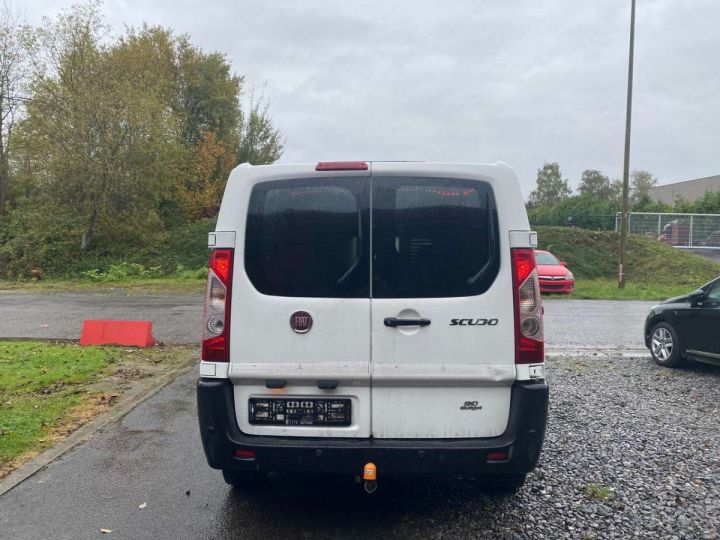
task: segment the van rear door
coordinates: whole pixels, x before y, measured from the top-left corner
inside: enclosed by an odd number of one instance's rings
[[[501,232],[502,220],[498,213],[492,184],[471,167],[455,166],[448,171],[433,165],[374,163],[372,183],[372,435],[377,438],[457,438],[498,436],[505,430],[509,414],[511,387],[515,379],[513,298],[508,235]]]
[[[315,172],[314,166],[280,166],[237,169],[238,176],[231,179],[223,203],[220,219],[225,223],[234,217],[238,222],[231,314],[229,375],[234,385],[236,416],[240,429],[247,434],[310,437],[370,437],[370,405],[369,192],[369,170]],[[347,423],[335,421],[330,407],[349,402]]]

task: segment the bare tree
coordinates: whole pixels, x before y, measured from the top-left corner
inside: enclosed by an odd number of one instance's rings
[[[22,109],[25,99],[26,84],[30,70],[29,56],[24,35],[25,30],[20,24],[20,15],[18,11],[13,10],[8,3],[1,3],[0,8],[0,215],[4,213],[9,193],[9,187],[10,167],[9,167],[11,136],[14,125]]]

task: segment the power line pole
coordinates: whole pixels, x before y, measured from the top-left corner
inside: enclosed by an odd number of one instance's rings
[[[631,128],[632,106],[633,65],[634,57],[634,44],[635,14],[636,0],[631,0],[631,19],[629,53],[627,97],[624,160],[622,202],[621,225],[621,235],[618,274],[618,289],[624,289],[625,283],[625,269],[628,229],[629,189],[629,167]]]

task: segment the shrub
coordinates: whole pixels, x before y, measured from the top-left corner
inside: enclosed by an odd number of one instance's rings
[[[124,281],[132,281],[136,279],[158,277],[163,274],[161,266],[150,267],[146,269],[142,264],[129,262],[122,262],[122,263],[110,265],[108,272],[102,272],[97,269],[92,269],[87,271],[81,272],[82,276],[93,281],[107,282]]]

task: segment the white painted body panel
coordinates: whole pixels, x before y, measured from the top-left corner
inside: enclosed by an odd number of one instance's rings
[[[497,277],[489,290],[478,296],[446,298],[372,299],[372,375],[373,379],[372,430],[376,438],[433,438],[492,437],[502,435],[507,425],[512,384],[515,380],[515,352],[512,277],[510,265],[510,231],[530,231],[518,185],[510,169],[503,166],[484,166],[457,164],[378,163],[373,166],[373,176],[411,176],[453,178],[486,181],[492,186],[498,211],[500,266]],[[431,325],[424,327],[388,328],[383,324],[386,317],[431,319]],[[450,326],[451,319],[497,319],[499,324],[492,326]],[[480,409],[460,409],[466,401],[477,401]],[[522,243],[522,234],[512,233],[513,243]],[[529,232],[525,232],[524,241],[530,242]]]
[[[246,433],[267,436],[417,438],[493,437],[502,434],[508,422],[511,386],[517,378],[531,379],[529,368],[514,365],[514,321],[510,247],[531,247],[536,240],[530,233],[522,196],[513,171],[505,165],[373,162],[368,171],[314,172],[315,165],[239,166],[230,175],[212,242],[221,247],[235,247],[231,311],[230,363],[227,368],[200,366],[210,377],[229,377],[234,384],[236,416],[240,429]],[[453,298],[389,299],[337,299],[280,297],[261,294],[252,285],[243,267],[245,230],[250,192],[256,183],[275,180],[332,176],[429,176],[483,180],[492,186],[498,211],[501,268],[491,288],[480,296]],[[352,425],[345,427],[261,426],[249,424],[247,405],[250,396],[349,397],[352,403]],[[421,328],[386,328],[383,319],[409,314],[431,319],[432,325]],[[306,334],[295,334],[288,323],[291,313],[302,310],[310,312],[314,321],[312,330]],[[449,326],[451,318],[498,318],[497,326]],[[321,390],[316,386],[319,379],[339,380],[337,390]],[[269,390],[265,386],[265,379],[286,379],[286,388]],[[478,401],[478,409],[460,409],[466,401]]]
[[[264,295],[256,290],[244,269],[245,228],[250,195],[254,184],[273,180],[328,176],[368,176],[370,171],[316,173],[314,164],[301,165],[240,166],[232,172],[226,189],[216,227],[216,231],[236,231],[231,311],[229,376],[235,386],[236,419],[242,432],[257,435],[367,437],[371,434],[370,401],[370,332],[369,327],[370,299],[336,299],[283,297]],[[304,426],[253,426],[248,422],[247,398],[273,395],[279,393],[305,397],[334,395],[352,398],[352,425],[348,427],[319,428]],[[297,334],[291,328],[289,322],[291,314],[301,310],[311,312],[314,321],[313,330],[305,334]],[[341,381],[337,391],[320,390],[317,386],[318,379],[336,379]],[[264,380],[286,378],[288,385],[283,391],[266,389]]]

